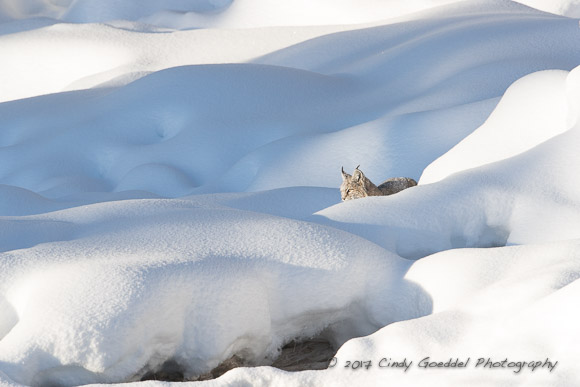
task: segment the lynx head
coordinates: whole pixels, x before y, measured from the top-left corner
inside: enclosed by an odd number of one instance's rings
[[[340,188],[341,192],[341,197],[343,201],[348,200],[361,198],[372,195],[377,194],[373,192],[369,192],[373,187],[377,189],[371,181],[358,169],[360,164],[355,170],[352,175],[345,173],[342,167],[342,177],[343,181]]]

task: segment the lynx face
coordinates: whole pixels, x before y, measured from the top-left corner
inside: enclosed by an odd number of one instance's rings
[[[347,176],[341,185],[340,189],[341,193],[341,197],[343,201],[348,200],[361,198],[368,196],[364,192],[362,186],[358,183],[353,181],[351,175],[345,174]]]
[[[361,171],[357,167],[352,175],[345,173],[343,168],[342,171],[342,175],[343,181],[340,188],[341,194],[342,201],[362,198],[364,197],[377,195],[372,188],[378,190],[374,184],[367,179]]]

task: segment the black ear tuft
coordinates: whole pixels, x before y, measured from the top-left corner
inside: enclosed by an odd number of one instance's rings
[[[351,177],[347,173],[346,174],[343,167],[341,167],[341,172],[343,181]]]

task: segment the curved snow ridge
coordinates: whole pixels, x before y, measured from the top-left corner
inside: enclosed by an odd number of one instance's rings
[[[427,356],[490,356],[517,361],[555,356],[563,373],[540,370],[515,376],[511,370],[445,374],[441,384],[471,385],[477,381],[501,384],[578,385],[577,370],[564,364],[578,364],[578,298],[580,219],[578,70],[535,73],[513,84],[490,119],[482,126],[506,88],[520,76],[541,69],[569,70],[580,64],[577,21],[540,13],[506,1],[466,1],[381,27],[330,35],[253,59],[328,30],[285,29],[135,33],[136,25],[119,21],[110,26],[64,25],[0,37],[0,42],[14,60],[0,63],[6,79],[26,74],[9,85],[23,96],[69,88],[102,87],[0,104],[0,215],[0,237],[0,316],[0,384],[69,385],[137,380],[169,359],[179,362],[187,376],[205,372],[237,352],[256,364],[268,364],[285,342],[325,332],[337,347],[352,337],[378,333],[348,342],[339,352],[339,361],[400,356],[417,361]],[[385,380],[383,371],[345,373],[343,364],[332,370],[291,375],[268,368],[234,370],[212,385],[373,385]],[[340,165],[350,169],[358,164],[375,181],[402,174],[413,177],[479,127],[476,133],[441,159],[454,158],[455,163],[434,162],[427,172],[435,181],[392,195],[339,203]],[[93,66],[71,72],[58,66],[49,71],[30,67],[27,61],[51,64],[59,55],[77,65],[94,58],[75,58],[75,48],[86,39],[98,57]],[[383,369],[397,385],[431,385],[441,374],[436,371],[395,374]],[[222,13],[203,15],[226,24],[236,20],[217,19],[247,2],[239,0]],[[92,8],[109,2],[78,0],[78,10],[106,11]],[[108,11],[133,13],[136,2],[113,5]],[[7,5],[27,7],[34,3],[11,0],[0,3],[0,20]],[[257,1],[262,10],[273,7],[269,0]],[[227,60],[252,63],[216,65]],[[68,8],[67,0],[50,1]],[[182,198],[143,200],[158,196]],[[530,245],[479,249],[512,244]],[[50,2],[35,0],[40,8]]]
[[[578,380],[575,374],[575,364],[579,357],[573,342],[580,338],[575,327],[580,321],[577,311],[570,307],[580,295],[580,243],[575,240],[563,242],[493,249],[461,249],[438,253],[418,261],[409,269],[406,278],[424,288],[432,298],[434,313],[421,318],[393,323],[366,337],[352,339],[343,345],[336,354],[336,365],[326,370],[290,373],[269,367],[234,369],[216,380],[194,384],[227,386],[249,383],[256,386],[279,385],[290,386],[313,385],[374,385],[388,377],[389,382],[401,386],[494,385],[508,384],[516,386],[573,384]],[[418,363],[427,358],[427,362],[470,361],[465,368],[425,368]],[[521,362],[539,361],[543,365],[548,357],[554,372],[546,366],[532,370]],[[509,361],[502,367],[491,368],[475,364],[482,358],[484,363],[489,357],[494,362]],[[369,368],[352,369],[354,359],[370,363]],[[404,361],[410,368],[386,367],[390,364]],[[508,362],[515,363],[508,368]]]
[[[164,11],[169,10],[173,12],[189,12],[202,15],[207,13],[212,14],[222,12],[228,8],[234,0],[198,0],[192,1],[176,0],[172,0],[161,2],[153,0],[141,1],[129,1],[121,3],[114,1],[104,0],[77,0],[71,4],[62,16],[62,20],[78,23],[84,23],[105,22],[115,20],[133,20],[138,21]]]
[[[551,115],[548,123],[538,120],[539,126],[535,129],[532,124],[518,126],[520,103],[526,104],[526,97],[537,98],[531,93],[516,92],[506,98],[516,97],[512,103],[504,104],[505,111],[494,120],[490,118],[486,131],[471,148],[458,146],[453,167],[468,165],[477,159],[478,147],[483,148],[485,156],[507,152],[522,152],[511,157],[470,169],[462,170],[433,184],[423,184],[390,197],[373,197],[332,206],[316,213],[311,220],[345,230],[364,237],[404,257],[416,259],[439,251],[461,247],[484,247],[556,241],[579,238],[580,212],[580,183],[574,165],[580,162],[580,157],[576,149],[580,140],[580,131],[578,126],[565,130],[567,100],[559,95],[556,106],[548,105]],[[529,79],[535,87],[556,80],[556,91],[562,94],[567,76],[560,71],[532,75]],[[519,138],[529,134],[538,144],[526,150]],[[508,133],[511,118],[516,120],[515,129]],[[498,141],[507,143],[496,146]]]
[[[421,180],[421,185],[435,180],[434,187],[461,181],[468,186],[477,186],[473,179],[482,179],[481,191],[494,190],[501,186],[503,206],[501,228],[510,234],[507,243],[525,243],[561,240],[579,237],[575,231],[578,223],[580,185],[571,165],[580,161],[575,150],[580,140],[580,131],[577,123],[578,67],[571,72],[552,71],[532,74],[515,83],[506,94],[486,123],[454,148],[427,168]],[[462,198],[474,203],[474,198]],[[458,192],[466,191],[456,186]]]
[[[49,200],[41,196],[28,190],[12,186],[0,185],[0,216],[21,215],[25,215],[49,211],[57,207],[56,205]]]
[[[568,76],[566,80],[566,90],[568,113],[566,123],[567,127],[571,128],[578,125],[580,122],[580,108],[577,102],[580,98],[580,66],[571,71]]]
[[[580,58],[574,39],[568,38],[577,34],[578,26],[574,20],[512,7],[495,9],[495,3],[479,9],[477,1],[434,9],[431,17],[382,26],[332,34],[311,40],[268,55],[254,62],[285,65],[326,74],[351,74],[365,81],[378,98],[365,103],[370,104],[379,102],[388,107],[386,112],[404,113],[445,107],[500,96],[510,84],[526,74],[543,69],[558,68],[569,70],[578,65]],[[546,61],[553,61],[552,66],[546,67]],[[449,15],[445,12],[456,10],[456,14]]]
[[[215,180],[228,170],[234,161],[257,148],[282,138],[306,132],[323,132],[334,126],[351,121],[356,108],[347,108],[347,101],[357,96],[357,85],[350,80],[281,67],[249,64],[224,65],[180,67],[159,71],[116,91],[91,94],[73,93],[57,97],[62,103],[50,110],[41,111],[32,119],[17,113],[26,110],[31,103],[42,105],[53,100],[53,96],[41,97],[32,101],[17,101],[0,107],[7,112],[7,126],[11,129],[4,134],[7,147],[0,149],[0,157],[3,161],[1,183],[28,189],[51,199],[86,192],[141,190],[164,196],[183,196],[199,186]],[[332,113],[331,118],[320,114],[320,110]],[[239,190],[245,187],[229,186]]]
[[[68,90],[73,90],[96,87],[103,85],[123,85],[145,74],[174,66],[207,63],[245,62],[315,37],[335,32],[356,29],[367,25],[344,25],[303,27],[299,29],[289,27],[253,28],[246,30],[201,30],[168,32],[129,23],[116,22],[109,25],[97,24],[65,24],[39,19],[34,23],[28,19],[23,19],[21,29],[25,30],[33,27],[23,24],[37,25],[41,29],[0,36],[0,46],[7,56],[0,66],[0,79],[4,85],[0,97],[0,101],[12,100]],[[432,10],[431,18],[451,17],[470,18],[479,12],[484,15],[496,7],[496,14],[541,15],[507,0],[502,2],[471,2],[467,5],[453,5]],[[158,2],[137,3],[129,2],[114,6],[105,7],[102,2],[74,1],[73,8],[87,7],[97,11],[92,14],[112,12],[118,6],[123,14],[160,6]],[[393,10],[376,0],[366,0],[370,3],[368,8],[356,6],[345,0],[344,8],[348,10],[345,14],[352,20],[353,10],[364,10],[374,17],[381,12],[388,14]],[[235,2],[235,7],[246,8],[250,14],[264,14],[257,5],[239,5]],[[0,25],[0,31],[18,31],[19,26],[8,24]],[[13,77],[18,72],[27,74],[27,78]],[[332,2],[327,8],[337,9],[336,2]],[[37,8],[42,8],[43,0],[37,0]],[[178,6],[190,7],[193,3],[187,2]],[[348,50],[354,53],[358,50],[355,45]],[[292,3],[292,10],[301,9]],[[275,14],[289,14],[276,10]],[[267,1],[261,7],[269,8]],[[547,36],[560,33],[552,31]],[[14,4],[7,8],[19,8]],[[308,2],[301,7],[311,6]],[[321,17],[318,12],[313,17]],[[552,41],[547,47],[554,46]],[[255,42],[249,46],[248,41]]]
[[[0,216],[4,217],[33,215],[61,210],[101,202],[111,202],[135,199],[150,199],[158,198],[160,197],[149,192],[131,190],[114,193],[89,193],[69,196],[61,200],[52,200],[44,197],[31,191],[13,186],[0,185]]]
[[[3,255],[3,262],[13,262],[1,271],[2,295],[18,315],[16,325],[11,314],[2,312],[1,327],[13,326],[0,341],[0,358],[2,369],[11,379],[29,385],[56,383],[69,386],[70,380],[90,382],[111,382],[137,377],[171,359],[176,360],[190,376],[206,372],[234,354],[241,353],[250,361],[260,363],[273,358],[282,344],[296,337],[308,337],[326,329],[339,342],[355,335],[367,334],[392,321],[427,314],[429,305],[412,310],[400,309],[391,298],[396,291],[409,297],[423,297],[419,288],[411,292],[402,277],[408,265],[405,261],[358,237],[323,226],[224,207],[200,207],[194,202],[179,200],[128,201],[96,204],[87,207],[28,217],[28,222],[75,219],[75,238],[65,243],[45,243]]]
[[[440,5],[453,2],[452,0],[415,0],[404,3],[393,1],[363,0],[365,1],[343,0],[338,1],[322,0],[315,5],[305,0],[296,1],[291,4],[282,3],[274,4],[266,0],[169,0],[162,2],[151,0],[140,1],[128,0],[122,3],[109,0],[61,0],[57,2],[46,0],[5,0],[0,7],[0,21],[38,17],[52,18],[75,23],[98,23],[125,20],[178,29],[205,28],[249,28],[285,25],[289,26],[355,24],[372,22],[408,14]]]
[[[544,11],[569,17],[574,18],[580,18],[580,2],[573,0],[514,0],[518,2],[538,9]]]
[[[229,30],[213,29],[209,30],[161,31],[146,29],[138,25],[72,24],[51,22],[45,27],[40,20],[39,29],[0,36],[0,47],[6,56],[0,65],[0,79],[3,85],[0,95],[0,101],[8,101],[53,93],[91,88],[123,86],[152,72],[183,65],[232,63],[243,63],[263,55],[324,34],[356,28],[356,26],[305,27],[298,30],[288,27],[278,27],[242,30]],[[0,32],[18,27],[0,23]]]
[[[568,343],[579,335],[569,330],[578,321],[578,314],[567,306],[580,292],[579,272],[580,268],[578,240],[550,244],[521,246],[490,250],[463,250],[440,253],[417,262],[418,270],[412,267],[407,275],[428,289],[436,309],[439,302],[454,302],[444,311],[420,319],[393,324],[372,335],[370,340],[355,339],[345,344],[337,353],[336,357],[347,359],[363,356],[372,357],[395,351],[400,358],[416,359],[415,363],[429,355],[433,361],[448,361],[449,357],[466,359],[471,356],[474,363],[480,357],[491,357],[501,361],[545,361],[548,356],[553,363],[559,361],[555,372],[550,372],[545,367],[532,373],[527,369],[514,377],[512,369],[496,369],[498,375],[490,376],[487,370],[471,366],[464,369],[455,369],[451,376],[448,371],[439,385],[446,385],[450,382],[462,384],[475,377],[498,382],[509,380],[509,384],[527,386],[530,382],[551,385],[574,381],[572,359],[578,359],[578,355]],[[409,373],[392,375],[394,382],[407,378],[409,383],[422,381],[423,371],[415,365]],[[342,375],[324,375],[328,377],[354,378],[355,375],[343,372],[338,367],[328,373],[338,372]],[[452,275],[457,270],[462,276]],[[562,336],[563,330],[571,333]],[[566,364],[560,359],[567,359]]]
[[[78,23],[109,22],[119,20],[126,20],[179,29],[204,28],[246,28],[279,25],[293,26],[365,23],[408,15],[454,2],[450,0],[415,0],[406,2],[369,0],[363,2],[350,0],[333,1],[327,0],[318,2],[315,7],[311,2],[303,0],[288,4],[284,2],[275,5],[266,0],[257,1],[239,0],[170,0],[162,2],[151,0],[144,1],[128,0],[122,3],[110,0],[101,1],[93,0],[60,0],[56,2],[47,0],[5,0],[0,6],[0,22],[30,18],[49,18]],[[518,2],[541,10],[571,17],[578,17],[578,4],[573,0],[518,0]],[[505,0],[500,1],[472,2],[485,5],[490,3],[496,6],[515,7],[518,3]]]
[[[390,197],[373,197],[329,207],[314,214],[309,220],[344,230],[363,237],[405,258],[416,259],[441,251],[455,248],[504,246],[508,242],[512,228],[510,216],[513,210],[514,198],[509,189],[503,189],[495,183],[488,187],[492,179],[482,174],[474,174],[446,180],[438,185],[418,186]]]
[[[572,84],[568,80],[572,75],[565,71],[544,71],[525,76],[512,84],[505,93],[497,106],[485,123],[444,155],[425,168],[420,180],[421,185],[440,181],[454,173],[509,158],[526,151],[569,129],[573,114],[568,113],[569,107],[578,105],[576,99],[567,98],[566,91],[573,95]]]
[[[118,2],[112,1],[72,0],[29,0],[25,1],[19,0],[5,0],[0,7],[0,21],[14,19],[20,19],[38,17],[54,18],[77,23],[96,22],[102,22],[121,19],[130,20],[138,20],[146,16],[168,9],[178,11],[204,13],[216,12],[230,5],[233,0],[169,0],[161,3],[155,0]]]
[[[4,86],[0,96],[1,102],[63,91],[68,85],[87,76],[111,71],[131,63],[137,59],[138,50],[127,41],[129,33],[102,26],[95,26],[56,24],[38,30],[0,36],[0,47],[6,56],[0,65],[0,78]]]
[[[0,183],[27,189],[51,199],[89,192],[140,190],[163,196],[180,196],[193,192],[261,190],[293,186],[339,186],[340,177],[335,168],[348,162],[370,166],[378,179],[404,174],[417,179],[423,169],[485,120],[495,99],[521,74],[546,67],[568,68],[580,61],[580,54],[571,39],[562,38],[577,30],[577,25],[568,19],[531,13],[493,13],[464,11],[452,18],[438,18],[326,36],[257,61],[266,65],[248,64],[185,66],[155,72],[124,87],[52,95],[0,105],[7,129],[0,137],[2,167]],[[362,153],[355,147],[344,146],[344,142],[356,142],[369,151]],[[445,139],[426,116],[446,129]],[[24,113],[31,107],[41,107],[33,118]],[[409,153],[418,148],[424,149],[420,160]],[[480,20],[475,32],[469,30],[471,20]],[[139,48],[132,48],[123,55],[139,55]],[[328,154],[318,168],[318,153]],[[130,39],[124,38],[116,45],[129,46]],[[455,58],[450,70],[441,71],[449,66],[449,58]],[[321,58],[316,64],[302,58]],[[126,32],[106,32],[110,34],[136,35]],[[425,60],[416,61],[419,50]],[[145,179],[151,173],[157,178]]]

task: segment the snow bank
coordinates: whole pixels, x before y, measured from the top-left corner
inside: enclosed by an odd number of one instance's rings
[[[505,159],[524,152],[569,129],[566,121],[568,112],[566,90],[568,72],[559,71],[537,73],[524,77],[516,82],[507,90],[495,110],[484,124],[443,156],[427,167],[421,177],[421,183],[425,184],[439,181],[454,173]]]
[[[445,7],[427,17],[411,22],[332,34],[281,50],[249,63],[174,67],[154,73],[122,87],[56,94],[0,105],[7,129],[0,138],[3,145],[0,184],[20,187],[53,199],[93,191],[145,190],[161,196],[178,196],[194,192],[253,191],[295,186],[337,187],[340,183],[339,165],[351,168],[361,163],[367,175],[378,181],[394,175],[405,175],[418,179],[424,168],[484,122],[505,89],[516,79],[528,73],[547,68],[571,69],[580,59],[575,40],[565,38],[577,32],[577,24],[571,20],[537,13],[508,2],[475,3],[471,6]],[[0,74],[12,79],[12,87],[26,94],[49,91],[75,82],[86,87],[87,72],[82,83],[74,73],[88,70],[77,62],[90,59],[90,55],[71,62],[74,72],[62,66],[54,71],[35,71],[20,64],[19,53],[30,35],[53,36],[60,46],[71,45],[70,53],[52,58],[59,62],[75,54],[75,44],[87,39],[103,50],[95,64],[110,62],[99,75],[100,82],[120,75],[122,84],[135,74],[152,69],[149,65],[136,70],[132,61],[140,55],[140,44],[130,44],[144,34],[143,42],[165,35],[151,50],[153,56],[160,57],[167,51],[157,51],[169,36],[182,43],[186,35],[134,33],[102,26],[58,26],[47,30],[11,35],[14,64],[27,74],[30,89],[21,88],[22,79],[14,79],[15,67]],[[257,52],[251,49],[232,56],[229,60],[245,60]],[[187,59],[166,59],[165,65],[173,65]],[[21,113],[34,108],[38,111],[32,118]],[[43,141],[27,141],[40,135],[44,133]],[[160,178],[143,180],[150,173]],[[149,56],[138,60],[149,63]],[[104,34],[93,37],[95,30]]]
[[[569,17],[577,18],[580,17],[580,3],[576,0],[514,0],[518,2],[540,10]]]
[[[579,359],[574,343],[579,339],[576,327],[580,320],[580,314],[572,307],[580,292],[579,272],[580,266],[578,241],[553,244],[521,246],[497,249],[461,249],[436,254],[419,261],[409,269],[406,278],[420,285],[432,297],[434,313],[426,317],[392,324],[369,336],[348,341],[336,354],[335,366],[329,370],[291,374],[268,368],[233,370],[211,385],[236,385],[247,382],[254,386],[279,385],[289,386],[312,385],[375,385],[387,382],[400,386],[496,385],[539,386],[576,385],[579,380],[574,366]],[[464,368],[425,367],[426,363],[464,362]],[[363,361],[364,367],[355,369],[348,367],[348,362]],[[404,362],[406,367],[388,367],[394,363]],[[497,366],[485,365],[489,359]],[[534,361],[534,369],[528,365]]]
[[[303,68],[299,61],[321,60],[337,64],[355,61],[356,73],[375,69],[369,76],[381,80],[393,73],[401,73],[399,81],[391,80],[384,85],[420,102],[422,93],[429,100],[448,96],[449,88],[435,87],[436,82],[455,75],[446,85],[456,92],[457,82],[470,82],[475,88],[463,97],[464,102],[473,101],[469,94],[488,94],[494,84],[493,97],[499,97],[508,85],[520,77],[534,71],[551,68],[570,69],[576,65],[574,40],[561,37],[574,36],[578,29],[576,22],[544,14],[507,0],[470,1],[468,6],[454,4],[430,9],[435,4],[444,4],[448,1],[422,2],[423,13],[380,23],[401,2],[390,2],[388,7],[378,0],[370,0],[367,7],[353,6],[353,0],[344,0],[339,7],[334,0],[331,7],[322,2],[315,7],[310,2],[281,4],[262,1],[258,4],[233,2],[231,7],[246,9],[249,16],[258,16],[272,21],[281,20],[274,27],[229,30],[225,29],[198,29],[171,33],[166,29],[134,22],[118,21],[107,24],[65,24],[49,19],[27,19],[0,24],[0,48],[6,55],[0,66],[0,102],[69,90],[78,90],[101,85],[121,86],[152,72],[181,65],[246,62],[322,35],[379,25],[384,25],[380,30],[361,30],[349,37],[329,35],[323,40],[276,54],[268,62],[297,51],[296,58],[291,62],[283,60],[280,65]],[[312,19],[321,20],[321,15],[331,15],[328,9],[334,9],[352,21],[359,11],[369,16],[360,18],[362,25],[342,24],[337,19],[330,25],[320,25],[312,20],[313,26],[296,28],[291,15],[312,15]],[[103,2],[75,1],[75,7],[87,6],[109,12],[121,7],[129,15],[148,8],[143,2],[115,2],[116,6],[104,7]],[[471,69],[485,75],[495,82],[483,82],[469,75]],[[355,69],[347,67],[340,69],[331,67],[324,73],[351,72]],[[182,2],[180,6],[189,7],[201,2]],[[160,7],[161,2],[147,1],[151,7]],[[260,23],[249,20],[247,26],[260,27]],[[236,13],[229,20],[242,20]],[[215,25],[236,29],[236,25]],[[447,106],[458,105],[454,98]],[[508,15],[516,16],[518,22],[512,21]],[[290,18],[288,24],[281,23],[285,17]],[[374,55],[378,52],[384,52],[381,58]],[[522,29],[528,29],[528,34],[521,34]],[[277,11],[265,11],[275,6]],[[172,15],[169,20],[180,19]],[[496,59],[489,63],[490,56]]]
[[[304,0],[272,3],[266,0],[169,0],[161,2],[154,0],[129,0],[121,2],[109,0],[61,0],[57,1],[43,0],[4,0],[0,6],[0,21],[38,17],[58,19],[68,22],[81,23],[99,23],[121,20],[138,22],[181,29],[202,28],[240,28],[274,26],[303,26],[337,24],[354,24],[391,18],[430,8],[442,4],[452,3],[454,0],[414,0],[403,3],[391,0],[387,1],[371,0],[358,1],[348,0],[333,1],[327,0],[319,1],[315,4]]]
[[[324,34],[345,29],[340,27],[304,28],[297,31],[281,28],[242,30],[198,30],[169,33],[157,29],[123,25],[113,26],[98,24],[51,24],[45,28],[13,34],[0,35],[0,47],[7,57],[0,64],[0,79],[3,86],[0,92],[0,101],[14,100],[46,94],[97,87],[110,87],[123,86],[152,72],[181,65],[216,63],[235,63],[244,62],[287,46]],[[0,34],[3,28],[10,30],[10,25],[0,25]],[[256,43],[247,44],[248,40]]]
[[[380,25],[257,29],[170,31],[159,27],[185,28],[203,20],[214,27],[293,23],[307,2],[298,2],[295,15],[286,4],[272,17],[270,2],[184,1],[133,3],[39,1],[29,2],[4,1],[0,7],[0,50],[7,55],[0,65],[2,130],[0,134],[0,385],[71,385],[132,381],[174,359],[189,377],[205,372],[236,353],[254,364],[269,364],[284,343],[322,333],[338,347],[338,361],[406,357],[417,362],[425,357],[508,357],[514,361],[549,358],[560,363],[554,372],[543,370],[518,374],[473,369],[455,373],[433,370],[350,372],[342,366],[325,371],[288,374],[267,367],[235,370],[208,384],[215,385],[371,385],[387,379],[397,385],[440,385],[486,383],[556,385],[577,384],[575,341],[580,215],[578,166],[580,76],[577,20],[543,13],[509,1],[468,1],[431,9],[432,2],[409,3],[425,11]],[[340,166],[351,168],[358,164],[377,183],[390,176],[421,177],[420,185],[396,195],[339,203]],[[303,22],[375,21],[382,13],[345,0],[330,11],[324,1]],[[109,25],[61,24],[59,20],[108,21]],[[393,5],[383,12],[408,12]]]
[[[385,1],[373,0],[342,0],[338,1],[322,0],[314,4],[305,0],[273,3],[266,0],[168,0],[161,2],[154,0],[128,0],[121,2],[110,0],[4,0],[0,5],[0,22],[36,18],[48,18],[77,23],[98,23],[122,20],[180,29],[203,28],[240,28],[274,26],[301,26],[339,24],[354,24],[388,19],[408,15],[412,13],[455,2],[454,0],[411,0],[404,2],[392,0]],[[574,0],[517,0],[517,2],[548,12],[571,17],[578,17],[578,2]]]
[[[579,238],[580,215],[579,210],[580,181],[573,166],[580,161],[576,148],[580,138],[580,130],[577,125],[565,131],[567,118],[576,114],[575,108],[569,111],[567,106],[577,106],[566,97],[576,95],[576,69],[570,73],[550,71],[527,76],[513,85],[485,124],[426,169],[418,187],[395,196],[373,198],[341,204],[319,211],[313,220],[357,234],[407,258],[417,258],[443,250],[461,247],[501,246],[507,244],[522,244]],[[544,91],[551,103],[545,103]],[[535,115],[537,110],[541,117]]]
[[[60,231],[62,243],[42,243],[29,248],[3,253],[1,275],[2,293],[15,314],[2,314],[3,337],[0,343],[0,364],[8,377],[27,385],[64,384],[126,380],[155,368],[168,359],[174,359],[183,366],[187,376],[208,371],[233,354],[242,354],[248,361],[260,363],[274,356],[282,344],[296,337],[309,337],[328,327],[336,340],[369,333],[391,321],[427,313],[401,309],[385,296],[409,287],[402,278],[407,265],[405,261],[358,237],[322,226],[208,204],[196,197],[192,200],[144,200],[97,204],[22,219],[34,233],[20,236],[21,243],[33,245],[39,235]],[[9,218],[3,218],[3,230],[21,227]]]

